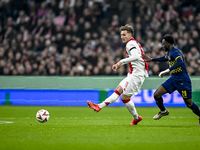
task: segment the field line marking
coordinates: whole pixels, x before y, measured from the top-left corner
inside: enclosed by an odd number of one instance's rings
[[[1,118],[0,116],[0,119],[17,119],[14,117],[3,117]]]
[[[0,121],[0,124],[10,124],[15,122],[9,121]]]

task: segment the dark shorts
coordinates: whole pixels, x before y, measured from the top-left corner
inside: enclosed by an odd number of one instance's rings
[[[162,85],[167,91],[167,92],[171,94],[173,92],[176,90],[178,91],[183,98],[184,99],[191,99],[192,97],[192,89],[191,82],[190,80],[186,80],[185,78],[185,80],[177,81],[172,79],[172,77],[169,78],[169,79],[165,81]]]

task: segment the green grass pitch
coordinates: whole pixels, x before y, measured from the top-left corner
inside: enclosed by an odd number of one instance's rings
[[[157,149],[168,150],[185,150],[200,149],[200,126],[198,126],[198,117],[192,113],[192,111],[187,108],[168,108],[170,114],[159,120],[153,120],[153,116],[160,110],[156,107],[137,107],[138,114],[143,116],[143,120],[136,126],[130,126],[129,124],[132,120],[132,118],[128,111],[125,107],[106,107],[97,113],[87,107],[68,107],[46,106],[0,106],[0,150],[63,150],[120,150],[124,149],[125,150],[153,150]],[[41,123],[37,121],[35,117],[36,113],[39,109],[44,109],[48,110],[50,114],[50,120],[46,123]]]

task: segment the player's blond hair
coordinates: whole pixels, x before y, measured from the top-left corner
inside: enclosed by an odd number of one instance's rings
[[[125,26],[121,26],[119,29],[120,34],[122,32],[120,31],[125,31],[126,29],[127,32],[132,34],[132,37],[134,35],[134,31],[133,27],[127,24]]]

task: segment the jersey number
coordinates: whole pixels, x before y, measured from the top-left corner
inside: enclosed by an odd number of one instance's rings
[[[129,82],[126,81],[124,88],[124,92],[126,90],[126,86],[127,87]]]
[[[182,91],[182,96],[183,98],[187,98],[187,92],[186,91]]]

